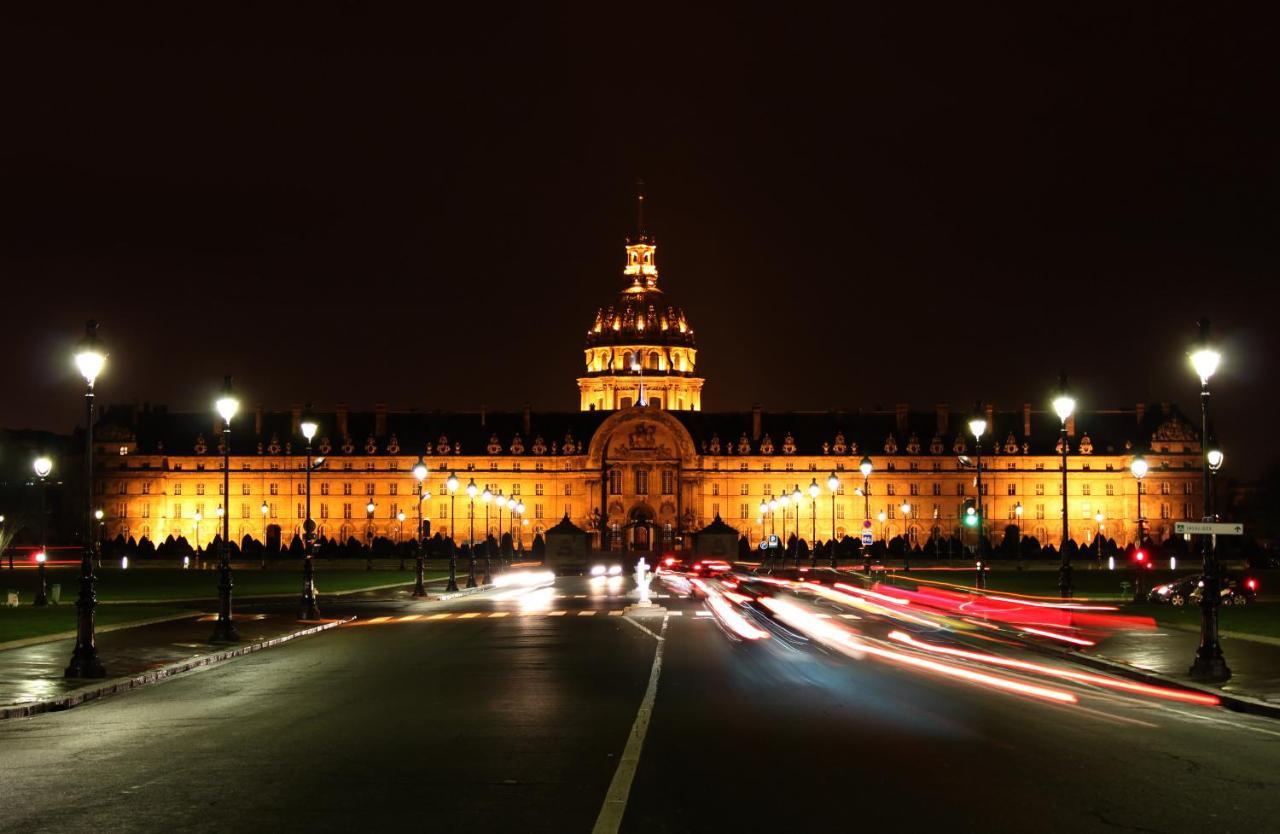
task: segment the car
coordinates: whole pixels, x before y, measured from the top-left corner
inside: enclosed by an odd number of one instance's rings
[[[726,561],[719,559],[696,559],[668,554],[659,560],[658,567],[658,573],[677,573],[702,577],[713,577],[732,571],[732,566]]]
[[[1202,597],[1203,575],[1192,575],[1167,583],[1155,586],[1148,594],[1147,601],[1151,603],[1178,606],[1199,603]],[[1223,576],[1220,591],[1222,605],[1245,605],[1254,602],[1258,585],[1257,580],[1251,576],[1239,580],[1229,576]]]

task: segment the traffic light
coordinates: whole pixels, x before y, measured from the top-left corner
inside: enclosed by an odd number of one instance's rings
[[[976,508],[976,499],[966,499],[963,504],[963,516],[964,524],[969,527],[973,527],[977,525],[979,521]]]
[[[1134,560],[1138,567],[1145,567],[1147,564],[1147,555],[1145,551],[1140,549],[1134,551]]]

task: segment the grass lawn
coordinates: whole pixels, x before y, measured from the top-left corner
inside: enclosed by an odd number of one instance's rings
[[[1226,631],[1280,638],[1280,602],[1259,602],[1244,606],[1223,606],[1219,608],[1219,626],[1222,631]],[[1198,606],[1175,607],[1171,605],[1153,605],[1144,603],[1125,606],[1124,613],[1151,616],[1161,625],[1174,625],[1185,627],[1198,628],[1200,623],[1200,612]]]
[[[16,608],[0,607],[0,643],[43,635],[74,631],[76,624],[76,607],[65,602],[61,605],[40,607],[25,605]],[[184,612],[181,608],[152,605],[130,605],[100,606],[96,611],[96,623],[98,627],[108,626],[126,622],[150,620]]]
[[[196,570],[137,568],[127,570],[105,567],[96,571],[98,599],[104,602],[136,600],[172,600],[217,597],[217,570]],[[324,569],[315,571],[317,588],[323,594],[401,583],[408,584],[414,582],[414,571],[407,566],[407,570]],[[301,570],[263,570],[246,566],[233,569],[234,594],[238,597],[297,593],[300,587]],[[0,603],[5,589],[20,591],[24,609],[34,597],[38,582],[36,570],[21,569],[16,571],[0,570]],[[78,568],[62,567],[47,570],[47,583],[60,583],[63,607],[71,610],[77,593]],[[428,580],[445,575],[437,570],[426,573]],[[98,611],[115,607],[107,604]]]

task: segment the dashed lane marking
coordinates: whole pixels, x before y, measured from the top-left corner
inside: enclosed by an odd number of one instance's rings
[[[398,621],[403,622],[408,622],[415,621],[422,618],[423,615],[417,614],[413,614],[409,615],[405,615],[398,618]]]
[[[433,614],[427,617],[428,620],[439,620],[446,619],[452,616],[452,613],[439,613]]]
[[[491,618],[503,618],[509,616],[509,612],[501,611],[496,612],[492,612],[488,615],[490,619]]]
[[[467,619],[476,618],[481,616],[481,612],[468,612],[457,615],[459,619]]]
[[[622,610],[609,610],[609,616],[622,616],[625,612]]]
[[[577,615],[580,617],[587,616],[594,616],[597,612],[596,610],[592,609],[585,610],[579,611]]]
[[[563,610],[548,612],[546,616],[564,616],[567,612]]]

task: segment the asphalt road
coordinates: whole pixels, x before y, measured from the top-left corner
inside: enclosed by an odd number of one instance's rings
[[[552,589],[487,594],[440,603],[354,601],[324,613],[358,613],[360,623],[71,711],[0,723],[0,831],[293,830],[590,831],[601,811],[651,675],[663,619],[621,617],[625,599],[580,579],[560,579]],[[779,639],[734,641],[692,600],[661,599],[670,610],[652,719],[621,820],[621,831],[917,830],[1052,831],[1259,831],[1280,829],[1280,722],[1075,687],[1079,703],[1058,705],[864,658],[860,660]]]

